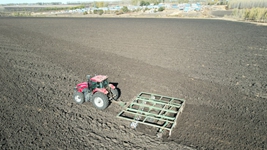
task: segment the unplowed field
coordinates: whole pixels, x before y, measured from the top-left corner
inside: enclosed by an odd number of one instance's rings
[[[267,149],[267,32],[267,27],[235,22],[215,20],[177,19],[76,18],[0,18],[0,75],[1,79],[0,130],[0,149],[161,149],[258,149]],[[78,83],[86,81],[86,74],[101,74],[108,75],[111,82],[117,83],[121,91],[121,100],[127,102],[142,91],[186,99],[186,105],[182,114],[179,118],[176,127],[169,138],[159,139],[141,127],[134,130],[130,129],[129,122],[121,120],[115,117],[121,109],[119,105],[113,103],[104,111],[97,110],[90,102],[79,105],[73,102],[73,87]]]

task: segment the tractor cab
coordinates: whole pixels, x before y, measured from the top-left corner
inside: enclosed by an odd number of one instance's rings
[[[88,89],[91,91],[93,91],[98,88],[101,89],[103,88],[107,88],[109,84],[108,80],[108,76],[100,75],[99,75],[92,77],[89,75],[87,75],[88,83]]]

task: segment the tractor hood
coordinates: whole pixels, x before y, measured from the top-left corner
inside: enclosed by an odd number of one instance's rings
[[[77,87],[78,92],[82,92],[83,89],[88,88],[88,83],[86,82],[82,82],[84,83],[77,84],[76,89]]]

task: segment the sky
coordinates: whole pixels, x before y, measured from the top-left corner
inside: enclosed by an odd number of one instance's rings
[[[71,2],[86,2],[101,1],[120,1],[118,0],[0,0],[0,4],[4,4],[17,3],[32,3],[43,2],[47,3],[45,2],[60,2],[64,3]]]

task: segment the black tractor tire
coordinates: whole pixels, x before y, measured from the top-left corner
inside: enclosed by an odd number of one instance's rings
[[[80,104],[84,103],[84,98],[85,100],[84,95],[84,94],[80,92],[74,92],[74,102],[77,102],[75,103]]]
[[[116,89],[111,89],[111,90],[113,97],[113,98],[115,101],[118,100],[119,96],[119,92],[118,88],[114,88]]]
[[[98,109],[103,110],[107,108],[110,102],[108,99],[107,95],[104,94],[100,92],[96,92],[93,96],[92,98],[92,102],[94,106]]]

